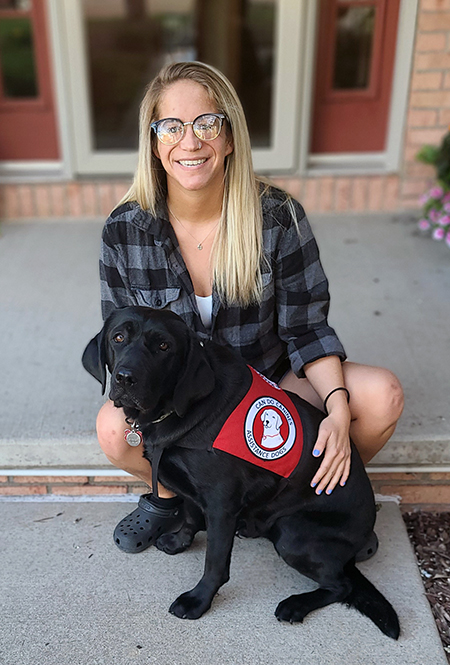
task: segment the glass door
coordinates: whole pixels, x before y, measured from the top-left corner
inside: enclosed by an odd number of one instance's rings
[[[243,104],[249,126],[254,154],[255,167],[260,170],[291,169],[294,165],[297,122],[297,98],[299,82],[299,36],[302,19],[301,4],[295,0],[147,0],[62,0],[70,66],[68,73],[73,111],[73,128],[76,171],[80,173],[131,173],[135,169],[138,140],[138,109],[147,84],[165,63],[183,60],[201,60],[217,67],[228,76],[236,88]]]

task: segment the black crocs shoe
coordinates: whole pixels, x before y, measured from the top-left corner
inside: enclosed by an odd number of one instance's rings
[[[374,556],[378,549],[379,543],[377,536],[373,530],[364,546],[360,551],[356,554],[355,559],[356,562],[362,562],[367,560]]]
[[[184,523],[183,504],[181,500],[171,507],[165,508],[152,502],[152,493],[142,495],[139,500],[138,507],[118,524],[114,531],[114,541],[121,550],[128,553],[138,553],[153,545],[160,536],[165,533],[174,533],[180,530]],[[155,501],[162,502],[159,498]]]

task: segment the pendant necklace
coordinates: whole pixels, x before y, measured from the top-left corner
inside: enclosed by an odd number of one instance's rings
[[[203,244],[206,240],[216,228],[218,226],[220,219],[208,233],[203,240],[199,242],[195,237],[184,225],[176,216],[170,208],[168,206],[168,211],[173,217],[182,227],[191,237],[193,237],[197,244],[197,248],[198,250],[202,250],[203,248]]]

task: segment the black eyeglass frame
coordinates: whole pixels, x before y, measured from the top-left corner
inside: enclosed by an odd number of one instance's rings
[[[224,120],[228,121],[227,117],[223,114],[217,113],[206,113],[198,115],[193,121],[184,122],[177,118],[164,118],[154,122],[150,126],[155,133],[159,141],[165,145],[175,145],[180,142],[184,138],[185,134],[185,129],[186,125],[192,125],[193,131],[195,136],[201,141],[209,141],[214,140],[220,135],[223,125]],[[218,131],[217,136],[212,139],[208,139],[202,138],[196,133],[194,125],[198,120],[205,116],[213,116],[219,119],[221,123]],[[176,121],[182,125],[182,134],[179,140],[174,143],[168,144],[164,143],[161,139],[158,132],[158,128],[161,123],[169,120]]]

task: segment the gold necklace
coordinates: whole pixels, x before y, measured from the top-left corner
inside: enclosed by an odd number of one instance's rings
[[[176,216],[170,208],[168,206],[168,211],[173,217],[182,227],[191,237],[193,237],[197,244],[197,248],[198,250],[202,250],[203,248],[203,244],[206,240],[208,238],[218,225],[220,220],[214,225],[214,226],[208,233],[203,240],[199,242],[195,237],[183,224]]]

